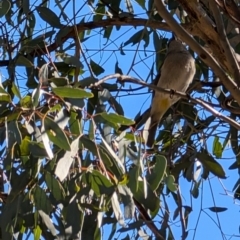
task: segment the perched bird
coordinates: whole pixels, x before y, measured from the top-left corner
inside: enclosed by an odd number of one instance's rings
[[[165,89],[171,89],[175,91],[186,92],[189,85],[192,81],[196,71],[194,58],[192,56],[182,43],[181,41],[173,37],[168,44],[168,48],[165,59],[161,68],[161,72],[160,77],[158,81],[157,86]],[[161,119],[167,110],[181,98],[173,94],[156,91],[153,93],[153,97],[151,106],[150,115],[145,124],[143,131],[143,137],[147,146],[149,147],[153,147],[155,136],[156,131],[159,123]]]

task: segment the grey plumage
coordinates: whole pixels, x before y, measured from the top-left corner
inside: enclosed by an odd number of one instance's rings
[[[157,86],[166,89],[171,89],[175,91],[186,92],[189,85],[192,81],[196,71],[195,64],[195,60],[189,52],[181,42],[175,39],[174,39],[169,42],[168,50],[163,64],[161,70],[161,74]],[[154,143],[155,135],[158,125],[158,124],[162,117],[169,108],[181,98],[175,95],[170,96],[170,94],[156,91],[153,96],[151,107],[150,116],[147,120],[143,132],[143,137],[147,146],[152,147]]]

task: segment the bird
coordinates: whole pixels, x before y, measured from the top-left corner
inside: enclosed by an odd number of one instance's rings
[[[185,92],[192,81],[196,72],[195,61],[193,57],[181,41],[181,40],[174,36],[170,40],[168,44],[168,49],[163,63],[160,70],[160,76],[157,83],[157,86],[166,89],[170,89],[174,91]],[[155,136],[158,125],[161,119],[168,109],[180,99],[180,97],[170,93],[166,93],[158,91],[153,91],[152,103],[151,104],[150,113],[143,130],[143,138],[145,143],[149,148],[153,148]]]

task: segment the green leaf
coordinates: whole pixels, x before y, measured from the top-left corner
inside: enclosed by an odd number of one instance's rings
[[[135,122],[133,120],[126,118],[123,116],[113,113],[108,113],[104,112],[100,114],[102,115],[101,116],[108,121],[111,122],[115,124],[119,124],[129,126],[133,125]]]
[[[166,178],[166,183],[169,190],[173,192],[177,190],[177,184],[175,183],[175,179],[173,175],[168,175]]]
[[[60,158],[58,162],[55,171],[55,175],[60,179],[58,180],[63,181],[67,176],[69,172],[69,170],[71,166],[75,156],[77,155],[79,143],[79,138],[77,138],[72,141],[70,151],[66,151],[64,155]]]
[[[32,100],[31,96],[28,95],[24,97],[20,100],[20,103],[21,107],[26,108],[31,108],[32,106]]]
[[[9,10],[11,7],[11,3],[7,0],[2,0],[0,3],[0,18],[7,14]]]
[[[214,159],[209,153],[204,150],[200,151],[202,152],[198,152],[196,156],[198,159],[203,165],[206,169],[218,177],[221,178],[225,179],[226,177],[225,173],[221,165],[216,161]]]
[[[58,124],[51,119],[47,117],[46,116],[43,120],[44,128],[45,126],[45,131],[46,131],[50,141],[51,141],[55,144],[61,149],[63,149],[67,151],[69,151],[71,150],[68,138],[67,137],[63,130],[58,126]]]
[[[113,27],[111,26],[107,27],[106,26],[104,33],[103,38],[109,39],[113,29]]]
[[[166,170],[167,162],[166,158],[164,156],[160,156],[158,155],[154,158],[156,159],[156,163],[153,169],[147,179],[153,191],[155,191],[159,186],[164,176]]]
[[[61,28],[63,26],[60,21],[60,19],[53,11],[46,7],[37,7],[37,10],[40,17],[51,26],[57,28]]]
[[[57,87],[52,89],[53,92],[60,97],[73,98],[77,99],[88,98],[92,98],[93,96],[93,94],[82,89],[77,88],[63,87]]]
[[[66,54],[64,54],[60,57],[63,59],[64,63],[71,65],[73,65],[80,68],[83,68],[83,65],[77,57]]]
[[[89,176],[89,183],[91,187],[97,196],[99,197],[102,195],[100,194],[112,195],[114,191],[114,187],[112,183],[103,175],[98,171],[94,170],[92,170],[92,172],[88,174]]]
[[[99,157],[100,154],[100,157],[104,163],[106,167],[112,167],[113,165],[113,164],[110,158],[110,155],[104,147],[100,145],[97,145],[86,136],[84,135],[83,134],[80,138],[80,142],[83,144],[84,148],[88,149],[92,154],[98,157]]]
[[[30,142],[30,138],[29,136],[25,136],[20,145],[21,156],[28,156],[30,152],[29,146]]]
[[[22,134],[19,128],[18,121],[16,120],[17,121],[13,121],[9,122],[8,127],[8,133],[12,135],[10,137],[9,141],[10,147],[11,145],[10,143],[11,141],[10,139],[13,138],[15,139],[13,141],[17,141],[17,142],[20,146],[22,142]]]
[[[145,197],[144,188],[144,182],[139,180],[136,182],[135,176],[132,175],[132,168],[131,171],[129,173],[129,179],[128,186],[131,190],[134,196],[138,202],[142,204],[145,208],[151,210],[151,212],[155,212],[159,209],[160,205],[160,200],[152,190],[150,186],[147,183],[147,197]],[[137,189],[136,186],[136,185],[138,185]]]
[[[52,209],[51,203],[50,202],[47,196],[45,191],[37,185],[34,192],[34,198],[35,204],[38,210],[41,210],[48,214],[50,214],[50,213]]]
[[[16,64],[17,66],[32,67],[33,67],[33,65],[31,61],[30,61],[25,57],[21,55],[17,57]]]
[[[217,158],[221,158],[222,156],[223,148],[221,142],[219,141],[219,137],[217,136],[215,136],[213,143],[213,153]]]
[[[120,115],[124,115],[123,107],[121,105],[115,98],[111,98],[111,103],[112,107],[116,112],[117,113]]]
[[[64,190],[60,183],[53,175],[48,172],[46,172],[45,175],[45,179],[47,186],[53,195],[54,197],[57,201],[61,201],[64,200],[65,196]]]
[[[105,12],[105,6],[102,4],[98,3],[97,6],[97,8],[95,10],[95,14],[93,18],[93,21],[97,22],[101,20],[102,20],[103,16],[104,18]]]
[[[13,81],[12,84],[12,88],[11,89],[15,96],[16,96],[20,99],[21,99],[21,95],[19,90],[15,83]]]
[[[34,142],[30,142],[29,145],[29,149],[32,155],[36,157],[43,158],[48,157],[48,155],[45,149],[43,144],[42,143]]]
[[[136,0],[137,3],[145,10],[146,10],[145,5],[145,0]]]
[[[41,97],[41,90],[42,92],[41,87],[40,85],[35,89],[34,90],[32,93],[32,107],[35,108],[38,106],[40,97]]]
[[[91,84],[95,84],[98,80],[97,78],[90,76],[85,78],[84,78],[79,81],[76,85],[73,86],[78,87],[84,88],[90,86]]]
[[[209,207],[208,209],[213,212],[223,212],[227,210],[229,208],[221,207]]]
[[[101,67],[101,66],[96,63],[91,59],[90,61],[90,65],[93,72],[96,76],[97,76],[103,73],[104,72],[106,71]]]
[[[134,45],[139,43],[141,40],[145,41],[144,49],[145,48],[146,48],[149,43],[149,31],[148,33],[146,29],[145,29],[143,29],[139,31],[130,37],[131,38],[124,43],[124,47],[130,44],[132,44],[133,47]]]
[[[37,225],[33,230],[34,236],[34,240],[40,240],[41,239],[41,235],[42,231],[39,225]]]
[[[123,74],[122,70],[118,65],[118,60],[115,64],[115,73]]]
[[[57,77],[59,78],[54,78],[48,79],[49,82],[53,82],[57,87],[62,87],[68,85],[69,83],[68,79],[64,77]]]
[[[1,86],[0,89],[0,102],[11,102],[11,97]]]
[[[192,190],[191,189],[191,193],[194,198],[198,198],[199,194],[199,187],[201,183],[201,178],[199,181],[194,183],[194,186]]]

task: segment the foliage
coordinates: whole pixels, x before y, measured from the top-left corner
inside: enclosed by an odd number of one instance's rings
[[[198,234],[198,220],[193,222],[194,230],[190,231],[191,216],[194,212],[193,202],[205,197],[203,186],[205,181],[211,185],[211,179],[225,179],[227,170],[221,159],[233,152],[230,170],[239,171],[239,146],[238,142],[240,93],[239,53],[240,39],[237,30],[240,20],[238,7],[239,1],[208,1],[168,0],[166,6],[171,15],[178,20],[177,28],[163,13],[162,1],[146,0],[103,0],[77,1],[63,0],[23,1],[3,0],[0,2],[1,32],[0,44],[1,50],[0,119],[1,169],[0,180],[1,204],[0,219],[1,239],[26,239],[33,235],[35,239],[134,239],[178,239],[195,238]],[[189,47],[196,60],[197,73],[188,93],[166,113],[159,126],[155,149],[146,149],[140,132],[144,119],[141,114],[150,104],[149,98],[154,80],[163,61],[171,31],[175,32]],[[220,230],[222,238],[226,239],[217,215],[228,210],[225,206],[219,206],[213,201],[207,208],[217,216],[217,226]],[[238,179],[232,190],[235,199],[239,199],[240,189]],[[184,180],[190,183],[190,195],[182,194],[185,184]],[[205,211],[202,206],[197,218]],[[214,188],[210,195],[214,201]]]

